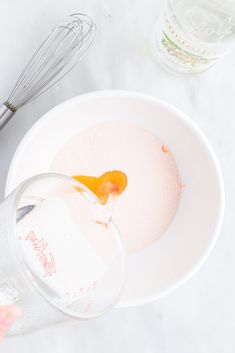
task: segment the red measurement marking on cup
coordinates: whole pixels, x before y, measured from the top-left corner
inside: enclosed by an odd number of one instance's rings
[[[44,275],[44,277],[50,276],[49,277],[53,276],[56,272],[56,266],[55,261],[53,255],[49,250],[48,252],[48,244],[42,237],[38,237],[33,230],[26,235],[25,240],[31,242],[33,250],[39,261],[43,269]]]
[[[79,288],[79,290],[78,291],[73,293],[73,294],[78,300],[84,298],[88,297],[92,297],[95,293],[97,287],[98,281],[96,280],[91,283],[91,285],[83,288],[84,287]]]
[[[83,312],[87,312],[93,303],[94,298],[95,298],[98,281],[96,280],[91,283],[90,286],[78,288],[78,289],[74,291],[73,290],[65,292],[65,298],[63,299],[69,303],[74,303],[74,302],[78,303],[83,306]]]

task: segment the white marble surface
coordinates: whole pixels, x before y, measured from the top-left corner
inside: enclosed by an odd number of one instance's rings
[[[52,353],[78,353],[106,352],[165,353],[233,353],[235,349],[235,274],[235,245],[234,228],[235,196],[235,121],[234,117],[235,105],[235,70],[234,66],[235,52],[205,74],[192,77],[179,77],[168,74],[154,61],[149,49],[149,42],[155,20],[163,3],[159,0],[142,1],[138,0],[66,0],[42,0],[38,1],[22,0],[0,0],[0,96],[3,101],[11,89],[19,72],[37,43],[56,22],[72,12],[85,12],[94,17],[98,25],[98,34],[95,44],[81,64],[55,88],[36,101],[21,110],[0,134],[0,193],[3,198],[4,183],[11,158],[17,145],[28,129],[41,115],[55,105],[72,96],[97,89],[112,88],[133,90],[147,93],[172,103],[184,111],[198,124],[208,137],[216,152],[222,166],[227,194],[225,219],[222,231],[216,247],[209,259],[199,272],[189,282],[166,297],[154,303],[140,307],[124,309],[117,309],[102,318],[79,324],[75,327],[42,332],[27,336],[7,339],[0,347],[0,352],[7,353]]]

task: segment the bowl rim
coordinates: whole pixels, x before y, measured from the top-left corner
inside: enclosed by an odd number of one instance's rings
[[[212,251],[219,236],[223,221],[225,206],[225,195],[223,178],[219,162],[214,151],[205,135],[196,124],[195,122],[179,109],[167,102],[163,100],[147,94],[124,90],[97,90],[73,97],[57,105],[46,113],[33,124],[23,137],[17,147],[11,161],[6,180],[5,187],[5,197],[12,191],[12,183],[14,175],[14,171],[17,166],[17,160],[19,160],[25,147],[31,139],[43,126],[47,124],[48,120],[53,119],[58,112],[65,110],[70,106],[78,104],[83,101],[95,98],[128,98],[147,101],[147,102],[156,104],[165,110],[171,113],[196,135],[206,150],[215,170],[219,198],[218,207],[218,217],[215,226],[214,232],[212,237],[204,251],[195,263],[189,270],[185,271],[181,278],[171,285],[166,288],[161,290],[155,295],[149,295],[142,298],[120,301],[117,307],[124,307],[137,306],[150,303],[165,296],[182,285],[192,277],[202,266]]]

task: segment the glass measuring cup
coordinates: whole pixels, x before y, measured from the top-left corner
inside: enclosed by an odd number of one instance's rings
[[[121,240],[119,233],[111,218],[94,194],[82,184],[68,177],[56,174],[49,173],[34,177],[22,183],[0,206],[0,306],[14,304],[20,307],[23,314],[12,328],[9,334],[21,334],[46,327],[79,319],[91,319],[104,313],[117,303],[122,293],[125,280],[125,258]]]

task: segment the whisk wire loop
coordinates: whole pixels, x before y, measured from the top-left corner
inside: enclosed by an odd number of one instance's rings
[[[92,43],[95,36],[95,25],[92,19],[86,15],[79,13],[72,15],[66,20],[55,27],[42,43],[22,72],[16,84],[5,105],[12,107],[12,111],[17,109],[39,96],[58,81],[73,68],[85,53]]]

